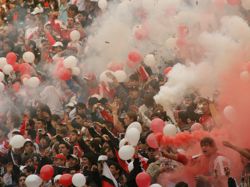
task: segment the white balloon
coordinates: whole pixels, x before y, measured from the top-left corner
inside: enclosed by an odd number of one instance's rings
[[[241,4],[244,9],[249,10],[250,10],[250,1],[248,0],[241,0]]]
[[[7,61],[5,57],[1,57],[0,60],[0,69],[4,69],[3,68],[7,63]]]
[[[240,73],[240,78],[241,80],[246,81],[250,80],[250,76],[248,71],[244,71]]]
[[[98,6],[101,10],[105,10],[106,9],[108,4],[107,1],[108,0],[99,0],[98,2]]]
[[[9,75],[13,70],[13,68],[10,64],[6,64],[3,68],[3,70],[4,74],[5,74]]]
[[[124,139],[120,140],[119,144],[119,148],[123,147],[127,142],[128,142],[126,138],[122,138]]]
[[[28,51],[24,53],[22,58],[23,58],[24,61],[28,63],[33,63],[35,59],[35,56],[33,52],[29,51]]]
[[[74,186],[79,187],[83,187],[85,185],[86,181],[86,179],[84,175],[80,173],[75,173],[77,174],[74,174],[72,178],[72,184],[73,182]]]
[[[135,128],[141,133],[142,132],[142,128],[140,123],[138,122],[132,122],[127,128],[127,130],[131,128]]]
[[[42,179],[38,176],[34,174],[29,175],[26,179],[25,182],[25,183],[27,187],[39,187],[42,183]]]
[[[134,156],[135,152],[135,148],[133,146],[129,145],[124,145],[126,146],[121,147],[118,152],[119,157],[123,160],[129,160]]]
[[[24,79],[23,77],[22,83],[23,81],[23,85],[28,86],[28,81],[29,83],[28,79],[29,80],[26,76]]]
[[[17,135],[13,136],[10,140],[10,145],[14,148],[18,148],[16,149],[21,148],[22,148],[25,142],[25,138],[21,135]]]
[[[113,82],[113,80],[107,76],[107,73],[109,73],[113,74],[114,73],[108,70],[107,70],[101,73],[99,78],[100,80],[101,81],[106,83],[111,82]]]
[[[149,54],[144,57],[144,62],[147,66],[152,67],[154,67],[157,63],[154,55],[153,54]]]
[[[130,145],[136,146],[138,144],[140,137],[140,133],[138,129],[136,128],[129,128],[131,129],[127,129],[125,136],[128,141]]]
[[[78,76],[80,73],[80,68],[78,67],[73,67],[72,70],[72,74]]]
[[[231,106],[229,105],[225,107],[223,113],[224,111],[224,115],[228,121],[229,120],[231,122],[235,122],[236,120],[236,112],[234,108]]]
[[[5,75],[1,72],[0,73],[0,82],[4,80]]]
[[[175,125],[171,124],[167,124],[167,126],[166,124],[163,130],[164,135],[167,136],[175,136],[177,133],[177,129]]]
[[[67,68],[72,68],[76,66],[78,61],[76,57],[72,56],[70,56],[65,59],[64,60],[64,67]]]
[[[199,123],[194,123],[191,127],[191,129],[190,127],[191,132],[199,130],[202,130],[203,128],[201,124]]]
[[[78,41],[79,40],[81,36],[79,31],[75,30],[73,30],[72,32],[71,30],[70,37],[71,41]]]
[[[30,77],[32,78],[28,79],[27,85],[32,88],[37,88],[39,86],[40,82],[40,80],[36,77]]]
[[[63,175],[59,174],[55,176],[54,179],[54,183],[55,183],[61,179],[59,178]]]
[[[163,187],[159,184],[153,184],[151,185],[149,186],[151,187]]]
[[[0,84],[0,92],[2,92],[3,91],[5,87],[3,83],[1,81]]]
[[[119,70],[113,73],[116,78],[118,82],[126,82],[128,77],[125,71],[121,70]]]

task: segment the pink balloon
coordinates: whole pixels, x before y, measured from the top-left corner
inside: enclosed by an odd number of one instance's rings
[[[136,177],[136,183],[138,186],[139,187],[149,187],[151,183],[151,178],[149,174],[145,172],[143,172],[139,173]]]
[[[162,133],[163,131],[164,125],[165,127],[165,123],[162,119],[158,118],[156,118],[152,120],[151,125],[150,127],[153,132],[156,133]]]
[[[228,4],[233,5],[239,5],[241,1],[239,0],[227,0]]]
[[[128,58],[130,61],[135,63],[138,64],[142,61],[142,57],[140,53],[136,51],[132,51],[128,54]]]
[[[156,138],[154,133],[152,133],[148,135],[146,139],[146,141],[149,147],[156,149],[160,147],[159,146]]]
[[[11,65],[14,65],[17,59],[17,57],[15,53],[13,52],[9,52],[6,56],[7,63]]]

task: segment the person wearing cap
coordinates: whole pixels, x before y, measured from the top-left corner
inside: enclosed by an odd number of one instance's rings
[[[61,153],[57,154],[54,156],[54,158],[53,165],[57,167],[65,167],[66,161],[67,160],[66,157],[67,156],[65,156]]]
[[[73,174],[77,172],[79,172],[80,168],[80,162],[77,156],[73,154],[70,154],[68,157],[66,164],[66,167],[68,167],[71,174]]]
[[[35,148],[34,144],[30,139],[26,139],[25,143],[24,144],[24,154],[31,154],[35,152]]]

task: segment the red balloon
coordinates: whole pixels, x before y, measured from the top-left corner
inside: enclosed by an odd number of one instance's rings
[[[53,177],[54,173],[54,168],[50,165],[45,165],[41,168],[40,172],[40,176],[44,181],[48,181],[49,180]]]
[[[128,58],[130,61],[135,63],[138,64],[142,61],[142,57],[140,53],[136,51],[132,51],[128,54]]]
[[[72,175],[68,174],[64,174],[60,177],[59,181],[59,185],[60,184],[67,187],[68,186],[72,185]]]
[[[172,69],[172,67],[168,67],[164,69],[164,74],[167,75]]]
[[[22,75],[26,74],[30,75],[32,67],[27,63],[23,63],[19,65],[19,71]]]
[[[67,80],[71,79],[72,73],[69,69],[65,68],[59,68],[57,72],[56,73],[59,79],[66,81]]]
[[[231,5],[238,5],[242,2],[239,0],[227,0],[227,3]]]
[[[13,65],[14,65],[17,59],[17,57],[15,53],[13,52],[9,52],[6,56],[7,63]]]
[[[143,172],[139,173],[136,177],[136,183],[138,186],[139,187],[149,187],[151,183],[151,178],[149,174],[145,172]]]
[[[156,139],[158,143],[158,145],[160,145],[163,135],[163,133],[154,133]]]
[[[152,133],[148,135],[146,139],[146,141],[149,147],[156,149],[159,148],[159,145],[156,138],[154,133]]]
[[[15,82],[12,86],[13,90],[16,92],[18,92],[20,90],[20,86],[21,87],[19,82]]]
[[[165,127],[165,123],[162,119],[158,118],[156,118],[152,120],[151,125],[150,127],[153,132],[156,133],[162,133],[163,131],[164,125]]]
[[[16,64],[12,65],[13,69],[15,72],[19,71],[19,64],[18,63],[14,63]]]

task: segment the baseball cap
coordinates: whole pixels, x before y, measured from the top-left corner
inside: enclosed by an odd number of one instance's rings
[[[56,155],[55,154],[54,159],[58,159],[65,160],[66,162],[66,157],[62,154],[61,153]]]
[[[72,154],[70,154],[69,156],[68,154],[68,159],[72,158],[73,159],[79,161],[78,157],[76,155]]]
[[[30,13],[33,15],[40,14],[38,13],[43,13],[43,8],[40,7],[39,9],[39,7],[35,7],[33,11]]]
[[[53,47],[63,47],[63,43],[61,42],[54,42],[56,43],[51,46]]]

